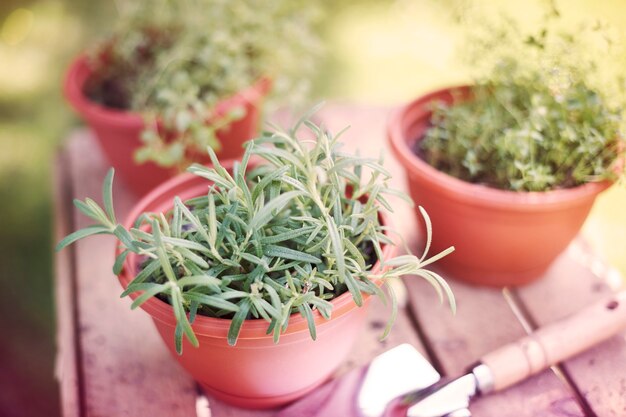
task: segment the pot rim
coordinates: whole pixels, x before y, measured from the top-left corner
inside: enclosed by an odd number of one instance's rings
[[[440,188],[450,197],[478,206],[487,207],[499,206],[520,211],[543,211],[549,208],[558,209],[587,199],[592,195],[598,194],[612,185],[614,181],[606,180],[589,182],[575,187],[549,190],[545,191],[516,191],[499,189],[480,184],[469,183],[438,170],[416,155],[411,150],[410,145],[420,138],[408,137],[407,131],[408,127],[418,122],[427,122],[432,113],[428,106],[436,99],[451,95],[456,92],[462,95],[468,93],[472,86],[466,85],[461,85],[435,90],[420,97],[393,111],[388,119],[387,128],[387,137],[393,153],[406,170],[410,176],[415,176]]]
[[[126,228],[131,227],[139,216],[146,211],[162,211],[166,205],[165,211],[171,208],[173,197],[180,193],[176,190],[185,186],[185,199],[204,193],[209,186],[209,181],[205,179],[190,173],[183,173],[165,182],[154,189],[140,200],[133,208],[124,222]],[[198,314],[192,326],[197,335],[205,337],[225,338],[232,320],[204,316]],[[140,306],[145,311],[154,319],[171,326],[176,325],[173,308],[170,304],[153,297]],[[313,314],[316,325],[331,322],[358,307],[352,298],[351,293],[347,292],[330,301],[333,305],[331,319],[326,321],[316,309]],[[264,339],[273,337],[266,334],[269,323],[263,319],[246,319],[241,328],[238,340]],[[137,254],[132,253],[126,258],[122,271],[117,278],[125,290],[134,277],[136,269],[134,262]],[[286,330],[281,333],[281,337],[286,335],[304,331],[308,331],[308,324],[305,318],[297,312],[290,316],[289,324]],[[397,249],[395,245],[383,245],[383,259],[389,259],[395,255]],[[388,226],[391,224],[386,213],[380,212],[383,224]],[[363,294],[363,307],[369,302],[371,294]],[[227,161],[222,164],[226,169],[231,169],[234,161]],[[380,271],[380,261],[377,261],[371,271]],[[135,292],[129,295],[134,301],[142,292]],[[375,283],[380,287],[384,280],[376,280]],[[116,256],[120,254],[121,250],[117,245],[116,250]]]
[[[71,62],[66,72],[63,87],[63,92],[66,99],[77,112],[90,119],[100,120],[114,126],[142,128],[145,124],[142,112],[116,109],[105,106],[90,100],[85,94],[83,90],[86,81],[92,73],[88,63],[88,57],[86,53],[82,53]],[[215,114],[224,114],[231,108],[249,103],[255,103],[270,92],[272,81],[267,77],[261,77],[252,85],[243,89],[231,96],[218,101],[215,107]]]

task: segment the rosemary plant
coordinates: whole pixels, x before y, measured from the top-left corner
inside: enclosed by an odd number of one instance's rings
[[[135,155],[138,162],[151,161],[163,166],[188,167],[188,151],[203,152],[208,145],[219,151],[221,145],[216,135],[219,129],[244,116],[246,110],[239,106],[227,114],[218,116],[214,109],[218,102],[252,86],[263,77],[271,78],[275,97],[294,102],[300,101],[308,95],[310,82],[321,54],[320,43],[315,29],[321,14],[314,2],[279,0],[268,2],[256,0],[152,0],[138,2],[116,1],[120,16],[111,34],[90,52],[93,74],[86,86],[86,92],[91,99],[110,107],[141,112],[145,117],[147,126],[142,135],[143,146]]]
[[[626,100],[623,92],[624,78],[618,73],[608,71],[607,55],[625,57],[600,25],[577,27],[575,32],[558,27],[559,13],[555,8],[546,18],[541,29],[526,35],[509,19],[501,25],[489,28],[487,33],[472,38],[472,65],[491,64],[487,74],[478,78],[471,89],[473,98],[451,106],[440,104],[435,106],[431,121],[432,126],[417,146],[416,153],[439,170],[466,181],[514,191],[540,191],[577,186],[590,181],[616,179],[615,162],[623,157],[623,122],[622,113]]]
[[[393,211],[386,196],[398,195],[410,201],[404,194],[388,188],[389,175],[378,160],[351,155],[342,151],[337,137],[303,118],[291,131],[274,130],[248,143],[243,159],[229,172],[223,167],[209,147],[213,168],[194,164],[188,171],[207,179],[207,193],[186,201],[175,198],[168,213],[144,213],[129,231],[117,223],[112,202],[113,169],[106,177],[103,188],[103,209],[91,199],[75,200],[76,207],[97,223],[71,234],[58,244],[57,250],[91,234],[111,234],[116,236],[124,249],[115,262],[114,273],[119,274],[127,255],[132,252],[142,256],[140,271],[122,295],[141,292],[131,306],[135,308],[155,296],[172,305],[177,320],[176,349],[181,352],[183,334],[195,346],[198,342],[191,325],[198,314],[231,320],[227,341],[234,346],[245,319],[262,319],[268,322],[268,331],[278,343],[281,332],[287,328],[292,313],[306,317],[311,338],[317,338],[313,313],[315,309],[328,320],[332,313],[331,301],[348,290],[357,305],[362,305],[364,293],[385,296],[376,281],[408,274],[417,275],[429,281],[437,290],[443,302],[445,293],[453,310],[454,299],[449,287],[440,275],[424,268],[452,251],[452,247],[427,259],[432,228],[426,212],[420,208],[427,227],[427,245],[422,256],[404,255],[385,260],[383,256],[383,245],[393,245],[387,226],[381,223],[379,214],[382,210]],[[315,136],[315,140],[298,140],[297,133],[303,122]],[[392,295],[393,310],[385,335],[389,330],[397,309]],[[250,164],[251,157],[261,159],[261,164]],[[372,266],[379,261],[382,267],[374,271]]]

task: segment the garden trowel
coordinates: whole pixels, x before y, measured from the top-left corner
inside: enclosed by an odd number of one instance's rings
[[[603,301],[590,306],[571,316],[542,328],[517,341],[504,346],[484,356],[467,374],[451,380],[440,380],[440,376],[428,361],[414,348],[407,344],[398,346],[375,358],[368,367],[356,370],[327,384],[302,400],[282,410],[277,417],[394,417],[398,416],[419,417],[470,417],[469,403],[473,398],[509,387],[547,368],[571,357],[609,338],[626,328],[626,290]]]

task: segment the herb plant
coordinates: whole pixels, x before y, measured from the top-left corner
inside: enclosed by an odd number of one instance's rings
[[[245,108],[237,107],[227,114],[219,115],[214,111],[217,103],[253,85],[264,77],[271,80],[276,97],[297,101],[307,95],[320,53],[320,47],[315,28],[321,14],[313,2],[282,0],[267,2],[255,0],[152,0],[148,2],[118,2],[120,19],[112,34],[90,53],[93,75],[86,85],[86,92],[91,99],[110,107],[141,112],[145,115],[146,127],[142,136],[143,146],[135,155],[138,162],[151,161],[163,166],[187,167],[189,151],[203,153],[208,145],[219,151],[221,145],[215,133],[232,121],[244,116]]]
[[[474,39],[473,63],[488,62],[492,65],[487,75],[479,78],[471,88],[471,97],[449,105],[438,103],[433,110],[432,126],[417,145],[416,153],[437,169],[466,181],[514,191],[540,191],[577,186],[590,181],[616,178],[615,162],[623,157],[623,123],[622,112],[626,101],[623,94],[623,78],[617,74],[598,74],[608,51],[616,48],[600,26],[578,28],[575,32],[562,29],[557,26],[559,14],[555,8],[537,32],[524,35],[511,20]],[[585,51],[601,51],[599,55],[584,54]]]
[[[93,225],[70,234],[58,244],[57,250],[89,235],[110,234],[117,236],[124,250],[115,261],[114,273],[119,274],[129,252],[142,256],[140,271],[122,295],[142,292],[131,305],[134,309],[155,295],[172,305],[177,321],[176,348],[181,353],[183,333],[193,345],[199,344],[191,325],[198,314],[232,320],[227,341],[233,346],[245,319],[262,319],[268,322],[268,331],[278,343],[281,332],[287,328],[292,313],[300,314],[307,319],[311,338],[317,338],[313,313],[316,309],[327,320],[332,313],[331,301],[348,290],[357,305],[362,305],[364,293],[386,297],[376,281],[408,274],[417,275],[429,281],[437,290],[442,300],[445,293],[454,310],[454,299],[449,287],[440,275],[424,268],[452,251],[452,247],[427,259],[431,233],[430,221],[425,211],[420,209],[427,227],[427,244],[422,256],[404,255],[388,260],[383,259],[383,245],[393,245],[387,225],[381,223],[380,212],[392,210],[386,196],[395,195],[411,200],[387,186],[390,175],[377,160],[351,155],[342,151],[337,136],[308,121],[301,120],[291,131],[274,130],[248,143],[243,159],[229,173],[218,161],[213,151],[209,149],[213,168],[193,164],[188,171],[207,179],[207,193],[183,202],[177,197],[168,213],[144,213],[129,231],[117,223],[111,197],[113,170],[106,177],[103,188],[103,209],[91,199],[74,201],[80,211],[97,222]],[[297,132],[303,123],[313,134],[316,140],[299,140]],[[392,295],[393,311],[385,335],[389,330],[397,308]],[[373,266],[378,260],[382,267],[374,273]],[[260,160],[260,164],[251,164],[251,157]]]

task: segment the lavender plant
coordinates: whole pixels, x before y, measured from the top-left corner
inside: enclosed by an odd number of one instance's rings
[[[358,306],[362,305],[364,294],[386,295],[375,281],[410,274],[422,277],[433,285],[442,300],[447,296],[451,309],[455,308],[453,294],[443,278],[425,267],[451,252],[453,247],[427,258],[432,228],[426,212],[420,208],[427,230],[427,245],[421,257],[409,254],[385,260],[383,256],[383,245],[393,245],[388,226],[381,223],[380,212],[393,210],[387,199],[392,194],[410,201],[403,194],[388,187],[389,174],[378,160],[356,156],[342,151],[339,137],[308,121],[301,121],[290,131],[276,130],[248,143],[243,159],[230,172],[223,167],[209,148],[213,167],[194,165],[188,171],[207,179],[207,193],[186,201],[175,198],[168,213],[144,213],[130,230],[117,223],[112,200],[113,169],[106,177],[103,188],[103,208],[92,200],[75,200],[76,207],[97,223],[73,233],[58,243],[57,250],[85,237],[96,234],[115,235],[124,249],[115,261],[114,272],[119,274],[127,255],[133,251],[144,259],[137,275],[122,295],[141,292],[131,306],[135,308],[155,296],[172,305],[177,321],[176,348],[181,353],[183,335],[194,345],[199,344],[191,326],[198,314],[231,320],[227,341],[234,346],[245,319],[264,319],[276,343],[287,326],[292,314],[300,314],[307,320],[311,338],[317,338],[313,313],[316,309],[326,320],[332,316],[331,300],[348,291]],[[297,132],[303,123],[314,135],[316,140],[299,140]],[[397,310],[395,299],[391,296],[393,309],[385,334],[389,331]],[[252,156],[263,161],[258,165],[249,164]],[[382,268],[373,271],[377,261]]]

